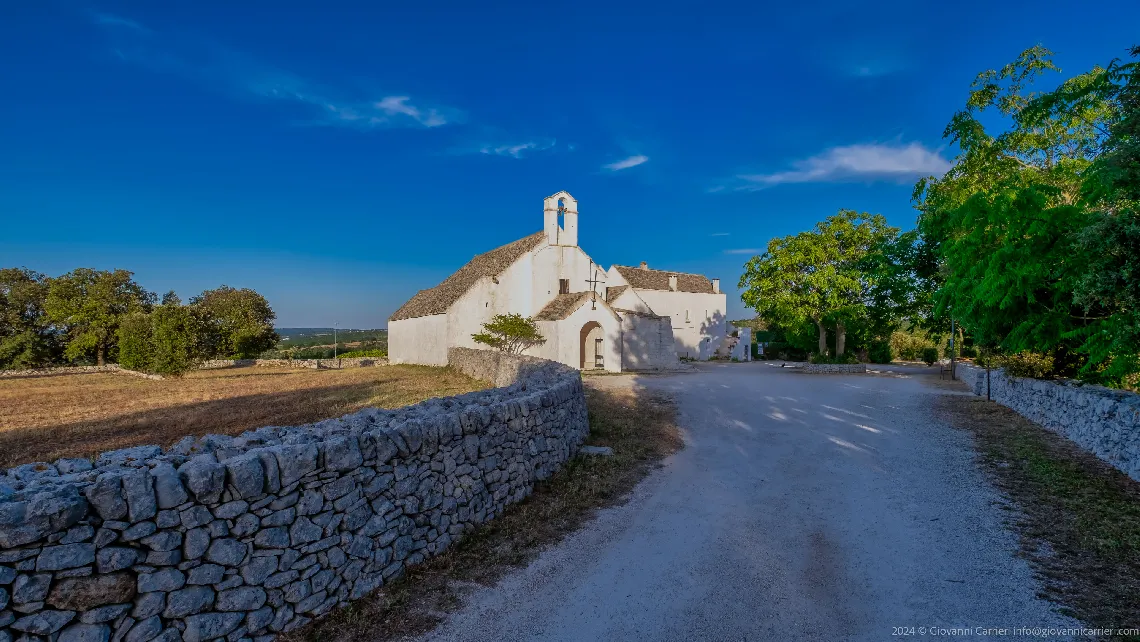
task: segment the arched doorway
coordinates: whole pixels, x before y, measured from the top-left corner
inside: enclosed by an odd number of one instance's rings
[[[600,369],[604,368],[604,332],[601,325],[596,321],[590,321],[583,326],[580,333],[581,341],[581,357],[580,368],[583,370]]]

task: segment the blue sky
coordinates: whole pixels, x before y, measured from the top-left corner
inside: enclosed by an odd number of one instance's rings
[[[580,245],[601,264],[648,264],[718,277],[729,291],[730,317],[746,316],[734,289],[745,260],[772,237],[797,232],[842,207],[881,213],[900,228],[914,225],[909,197],[915,176],[943,171],[952,155],[940,135],[978,71],[999,67],[1036,42],[1053,49],[1066,77],[1120,56],[1139,41],[1140,3],[1103,1],[1094,13],[1079,2],[965,2],[952,3],[878,2],[754,3],[497,3],[494,10],[461,3],[106,2],[10,2],[0,13],[0,266],[23,265],[53,275],[78,267],[127,268],[149,289],[190,295],[220,284],[255,288],[270,298],[282,326],[382,327],[388,315],[416,290],[433,286],[473,255],[539,230],[543,197],[565,188],[580,200]]]

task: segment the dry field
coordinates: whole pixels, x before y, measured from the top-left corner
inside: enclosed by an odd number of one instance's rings
[[[249,429],[269,425],[295,425],[338,416],[369,406],[398,407],[437,397],[484,389],[488,385],[447,368],[395,365],[337,370],[290,369],[257,367],[196,371],[183,378],[152,381],[116,374],[94,374],[0,379],[0,468],[36,461],[51,461],[64,456],[83,457],[126,446],[155,443],[167,447],[184,436],[212,433],[235,435]]]

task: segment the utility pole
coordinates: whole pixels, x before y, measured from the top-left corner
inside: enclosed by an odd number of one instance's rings
[[[338,322],[334,320],[334,354],[333,359],[335,360],[337,357],[337,328]]]

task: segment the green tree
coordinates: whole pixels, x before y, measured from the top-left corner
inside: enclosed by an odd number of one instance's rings
[[[272,325],[276,315],[265,298],[252,289],[237,289],[224,285],[218,288],[205,291],[189,301],[198,312],[204,325],[204,352],[211,357],[254,358],[278,344],[279,336]]]
[[[202,341],[204,325],[193,307],[178,304],[174,298],[166,297],[167,303],[156,307],[149,313],[138,311],[125,316],[118,329],[119,349],[119,363],[128,369],[176,376],[180,376],[196,367],[203,359]]]
[[[1028,89],[1044,72],[1057,71],[1049,51],[1039,46],[1028,49],[1002,70],[982,72],[976,79],[964,109],[953,116],[943,135],[961,148],[953,166],[943,177],[920,180],[914,192],[922,240],[936,258],[932,318],[941,320],[952,314],[982,348],[999,347],[1012,353],[1027,350],[1056,352],[1059,366],[1075,371],[1081,360],[1071,357],[1077,348],[1088,351],[1088,338],[1100,311],[1080,310],[1073,293],[1094,259],[1081,239],[1090,224],[1086,175],[1106,145],[1106,125],[1117,120],[1119,105],[1105,89],[1108,70],[1097,68],[1067,80],[1054,92],[1039,95]],[[994,136],[982,122],[1005,127]]]
[[[543,344],[546,340],[539,331],[535,322],[531,319],[518,314],[500,314],[495,316],[488,322],[483,324],[483,331],[472,335],[474,341],[487,345],[509,354],[518,354],[530,348]]]
[[[828,325],[835,326],[835,354],[841,356],[845,352],[848,326],[866,317],[866,295],[872,283],[864,267],[867,256],[897,234],[898,230],[887,225],[884,216],[842,210],[818,224],[810,231],[771,240],[765,253],[746,262],[739,285],[743,292],[741,297],[745,304],[755,309],[759,317],[791,333],[810,321],[818,331],[818,354],[828,354]]]
[[[59,352],[58,342],[44,309],[48,288],[48,280],[44,275],[25,268],[0,268],[0,368],[24,368],[40,366],[50,362]]]
[[[150,314],[139,310],[126,315],[121,321],[117,331],[118,339],[118,361],[121,366],[130,370],[145,372],[152,371],[154,359],[153,331]]]
[[[198,366],[204,356],[201,342],[204,335],[203,330],[204,326],[196,311],[191,307],[172,302],[158,307],[149,315],[151,320],[153,349],[152,367],[153,371],[162,374],[180,376]]]
[[[131,312],[150,309],[154,302],[154,296],[133,280],[131,272],[125,270],[103,271],[86,268],[80,268],[51,280],[44,308],[48,318],[66,331],[67,341],[64,353],[68,359],[74,360],[94,353],[97,365],[106,363],[108,352],[116,346],[117,330],[122,319]]]

